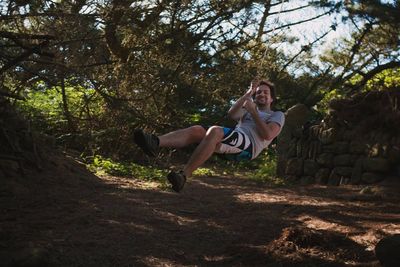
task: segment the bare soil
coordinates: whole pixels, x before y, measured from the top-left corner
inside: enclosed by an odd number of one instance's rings
[[[93,175],[72,159],[52,159],[51,166],[41,173],[34,172],[0,179],[0,266],[7,266],[320,266],[380,266],[374,254],[374,246],[384,236],[400,232],[400,211],[398,195],[360,194],[361,186],[349,186],[331,187],[318,185],[283,187],[277,188],[251,181],[243,177],[195,177],[189,180],[182,192],[178,194],[161,188],[156,183],[146,182],[133,178]]]

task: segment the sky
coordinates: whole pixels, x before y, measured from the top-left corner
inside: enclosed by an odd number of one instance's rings
[[[332,48],[335,42],[340,39],[350,37],[350,33],[354,30],[354,26],[347,22],[346,23],[342,22],[342,18],[346,13],[336,14],[326,15],[314,20],[289,27],[291,29],[284,29],[285,33],[298,37],[299,41],[293,44],[284,44],[278,47],[288,53],[295,54],[301,50],[302,45],[305,45],[315,40],[319,36],[330,30],[332,24],[336,23],[337,27],[335,31],[331,31],[328,35],[323,38],[323,42],[316,43],[313,50],[315,63],[319,63],[318,56],[324,53],[327,49]],[[280,6],[274,8],[270,12],[281,12],[269,21],[269,23],[275,23],[278,19],[278,23],[293,22],[300,21],[314,17],[327,11],[322,9],[308,8],[293,12],[287,13],[282,12],[282,11],[304,5],[307,1],[283,1],[284,3]]]

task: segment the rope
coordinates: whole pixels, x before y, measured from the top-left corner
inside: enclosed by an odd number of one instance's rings
[[[260,71],[261,70],[263,69],[264,64],[268,49],[268,47],[266,47],[264,51],[263,55],[261,59],[261,63],[259,67],[258,69],[257,67],[257,72],[256,76],[257,78],[261,78]],[[273,33],[275,30],[279,21],[280,15],[283,9],[283,6],[286,1],[287,0],[282,0],[281,2],[280,0],[281,6],[277,16],[276,22],[275,22],[271,32]]]

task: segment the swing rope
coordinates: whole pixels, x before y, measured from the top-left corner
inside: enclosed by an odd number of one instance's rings
[[[261,73],[261,71],[263,70],[265,60],[268,53],[268,47],[266,46],[261,59],[261,63],[257,69],[257,71],[256,78],[259,79],[265,74],[265,71],[263,72]],[[286,1],[287,0],[284,0],[280,1],[280,3],[281,5],[275,22],[272,29],[271,33],[274,33],[276,29],[278,22],[279,24],[280,15],[283,9],[284,4]],[[277,49],[279,47],[278,45]]]

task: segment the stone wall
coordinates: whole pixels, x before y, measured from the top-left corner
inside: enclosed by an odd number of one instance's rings
[[[315,183],[332,185],[349,184],[374,184],[390,178],[400,179],[400,91],[387,91],[372,92],[360,94],[349,99],[332,101],[329,105],[329,113],[321,122],[313,125],[308,123],[310,111],[303,105],[299,104],[286,111],[287,122],[278,139],[278,175],[291,179],[297,180],[304,184]]]

